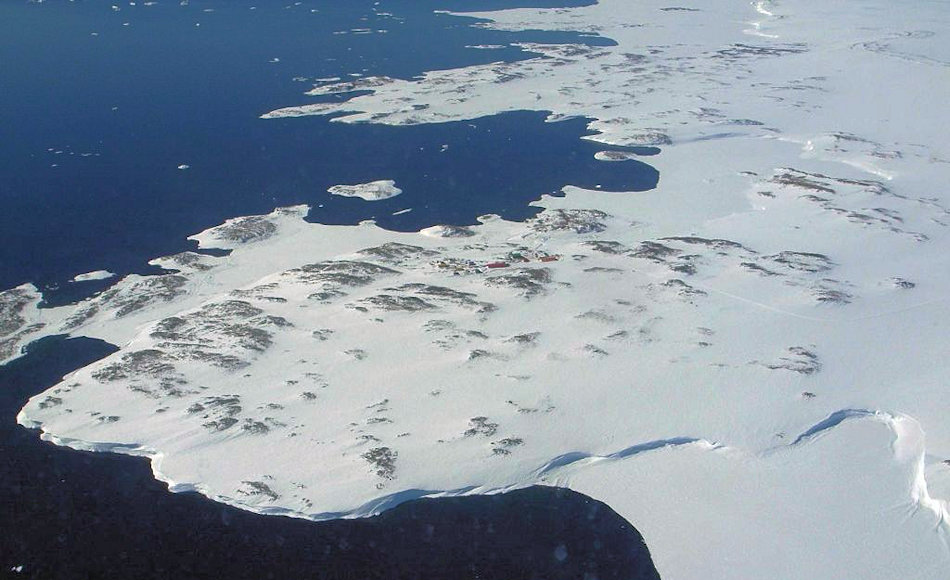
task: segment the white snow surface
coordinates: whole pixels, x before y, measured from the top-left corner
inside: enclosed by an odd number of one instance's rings
[[[476,15],[497,29],[580,30],[613,38],[617,47],[525,45],[540,56],[526,61],[430,72],[415,80],[374,79],[362,86],[321,87],[321,91],[373,90],[341,104],[304,105],[264,117],[350,112],[338,122],[439,123],[519,109],[548,110],[554,119],[583,114],[602,143],[661,146],[663,153],[647,159],[662,175],[655,191],[617,195],[565,186],[564,197],[543,197],[538,218],[521,224],[486,215],[469,229],[438,226],[419,233],[389,233],[368,222],[352,227],[309,224],[302,206],[232,220],[195,236],[202,247],[231,248],[226,258],[187,253],[154,261],[179,272],[156,277],[129,276],[104,293],[75,306],[39,310],[37,290],[26,285],[0,295],[0,356],[16,357],[18,345],[44,334],[70,333],[104,338],[123,348],[30,400],[17,419],[60,445],[151,456],[155,474],[176,490],[193,490],[247,509],[319,519],[368,515],[417,496],[492,492],[539,483],[567,486],[604,501],[642,531],[663,579],[945,579],[949,570],[950,427],[947,391],[950,260],[950,173],[948,13],[943,2],[807,0],[750,3],[728,0],[671,5],[654,1],[603,0],[586,8],[513,10]]]
[[[366,183],[351,185],[334,185],[329,188],[328,192],[333,195],[345,197],[357,197],[367,201],[377,201],[391,198],[401,194],[402,190],[396,186],[395,181],[391,180],[379,180]]]

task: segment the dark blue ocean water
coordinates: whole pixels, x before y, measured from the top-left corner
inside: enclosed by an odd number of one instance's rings
[[[471,224],[478,215],[492,212],[517,220],[533,214],[528,202],[568,184],[617,190],[644,190],[656,184],[657,172],[640,162],[600,163],[591,157],[600,148],[580,139],[586,132],[584,119],[544,124],[544,112],[517,112],[461,123],[398,128],[330,123],[326,117],[261,121],[259,115],[272,109],[314,101],[303,94],[312,84],[293,80],[345,76],[350,73],[410,78],[425,71],[534,56],[517,49],[477,50],[466,46],[520,42],[612,44],[607,38],[569,33],[495,32],[470,26],[472,19],[434,13],[433,8],[477,8],[545,4],[537,1],[465,0],[313,0],[290,5],[275,2],[217,1],[112,7],[110,2],[0,2],[0,289],[31,281],[44,286],[61,285],[75,274],[101,268],[120,273],[147,271],[146,260],[192,247],[184,238],[233,216],[270,212],[275,206],[302,203],[325,206],[309,219],[339,225],[375,217],[383,227],[410,232],[437,223]],[[389,201],[372,203],[329,196],[327,186],[394,178],[405,193]],[[387,30],[386,34],[333,34],[355,28]],[[392,217],[393,212],[409,208],[413,211]]]

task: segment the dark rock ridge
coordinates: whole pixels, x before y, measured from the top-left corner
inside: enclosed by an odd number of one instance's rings
[[[489,286],[514,288],[521,291],[522,295],[528,298],[544,293],[546,285],[551,282],[551,270],[547,268],[521,268],[509,274],[505,274],[486,278],[484,283]]]
[[[29,292],[21,288],[14,288],[0,293],[0,360],[8,358],[15,354],[19,345],[26,336],[43,328],[45,324],[39,323],[26,326],[26,321],[22,316],[23,310],[29,305],[32,300]]]
[[[572,231],[578,234],[601,232],[607,228],[603,221],[610,216],[601,210],[585,209],[555,209],[544,211],[531,222],[531,228],[539,232],[562,231]]]
[[[120,318],[136,312],[154,304],[170,302],[186,293],[185,287],[189,279],[177,274],[167,274],[165,275],[143,277],[130,284],[114,287],[82,303],[75,313],[63,325],[63,330],[73,330],[84,324],[102,311],[113,310],[115,317]]]
[[[215,236],[219,239],[240,243],[245,243],[263,240],[272,236],[276,231],[276,225],[262,216],[249,216],[231,220],[214,230]]]

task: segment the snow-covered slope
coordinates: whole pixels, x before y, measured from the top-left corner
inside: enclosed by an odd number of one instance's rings
[[[187,253],[155,261],[178,273],[125,279],[104,294],[76,306],[40,311],[29,286],[3,293],[0,310],[4,358],[32,337],[64,331],[102,337],[123,348],[30,401],[18,418],[61,445],[151,455],[156,473],[178,490],[191,489],[257,511],[322,518],[368,514],[421,494],[486,492],[539,483],[566,485],[606,502],[642,530],[663,578],[945,578],[950,567],[947,500],[950,496],[950,405],[946,396],[950,198],[946,52],[949,14],[940,2],[711,1],[689,5],[603,0],[593,7],[480,14],[498,29],[588,30],[617,40],[616,47],[531,46],[538,59],[429,73],[416,81],[373,78],[370,93],[340,104],[302,105],[264,117],[350,112],[338,122],[435,123],[523,108],[592,117],[593,139],[621,145],[659,145],[660,185],[650,193],[618,194],[565,187],[565,197],[544,197],[540,216],[522,225],[487,216],[475,227],[433,227],[417,234],[387,232],[368,222],[352,228],[307,224],[303,206],[233,220],[196,236],[202,246],[234,249],[226,258]]]

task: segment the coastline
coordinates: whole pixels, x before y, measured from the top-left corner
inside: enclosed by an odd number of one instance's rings
[[[940,352],[942,323],[950,314],[944,294],[949,202],[936,190],[948,144],[935,128],[902,110],[873,125],[888,97],[909,100],[934,59],[907,60],[865,36],[912,43],[930,38],[868,28],[832,44],[821,36],[820,20],[844,17],[812,2],[754,4],[755,17],[723,1],[716,18],[728,27],[693,21],[691,43],[659,44],[667,27],[610,28],[619,1],[568,11],[523,10],[481,14],[500,30],[594,28],[618,41],[619,47],[533,47],[543,58],[441,71],[387,84],[338,106],[336,122],[405,125],[472,120],[532,103],[556,115],[593,117],[591,141],[622,146],[662,146],[651,162],[663,176],[656,190],[619,196],[570,186],[533,204],[542,211],[523,224],[485,215],[460,239],[384,231],[369,221],[353,228],[308,224],[301,206],[234,220],[195,236],[202,247],[231,248],[230,255],[181,270],[182,293],[146,305],[123,322],[114,316],[127,302],[102,300],[76,331],[115,339],[124,351],[71,377],[82,389],[39,394],[19,415],[19,422],[56,421],[50,432],[112,435],[154,449],[182,479],[209,482],[201,492],[233,501],[242,488],[250,510],[303,512],[308,501],[354,516],[420,489],[487,491],[551,482],[601,498],[644,530],[664,578],[727,577],[734,572],[724,554],[753,553],[741,562],[747,574],[793,579],[805,560],[812,574],[894,575],[893,562],[937,578],[946,561],[949,430],[942,421]],[[211,353],[162,344],[158,326],[172,317],[211,331]],[[861,88],[841,63],[907,77],[906,93],[880,91],[861,100]],[[134,395],[136,372],[141,380],[180,379],[184,397],[208,414],[199,421],[177,397]],[[636,76],[642,86],[570,87],[570,104],[557,104],[565,78],[597,81],[605,69]],[[106,425],[70,419],[40,406],[50,396],[117,420]],[[258,352],[219,330],[244,320],[274,343]],[[122,356],[157,350],[163,371],[140,371]],[[315,457],[340,483],[335,488],[298,464]],[[544,266],[511,259],[539,249],[564,259]],[[230,355],[254,381],[204,364]],[[252,307],[254,315],[217,314],[213,308],[239,299]],[[490,273],[438,267],[465,262],[506,265]],[[235,224],[253,225],[251,238],[234,243],[225,232]],[[122,387],[114,400],[85,394],[111,381]],[[208,468],[238,453],[247,453],[231,474]],[[131,300],[144,292],[131,280],[119,283],[119,296]],[[174,429],[148,416],[161,408],[181,421]],[[828,549],[843,527],[863,539]],[[312,437],[319,452],[293,446],[291,433]],[[683,537],[707,548],[685,557],[678,548]],[[790,528],[796,543],[785,554],[773,552]],[[262,451],[279,436],[286,451],[272,459]],[[696,15],[675,10],[661,16],[681,22]],[[465,101],[445,88],[466,84]],[[212,399],[240,395],[240,405]],[[406,109],[405,98],[428,108]],[[857,15],[880,26],[872,12]],[[566,468],[540,474],[540,465]],[[723,532],[718,517],[734,522]]]

